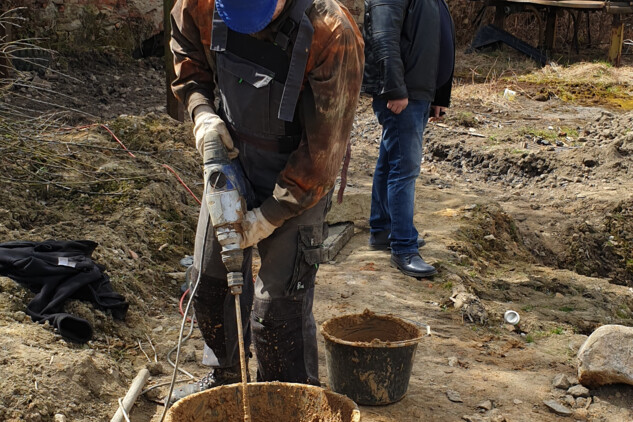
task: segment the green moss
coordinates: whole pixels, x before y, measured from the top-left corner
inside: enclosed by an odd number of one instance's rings
[[[577,138],[579,135],[578,130],[576,129],[564,126],[560,128],[560,132],[566,134],[566,136],[573,138]]]
[[[631,311],[626,308],[618,308],[620,309],[616,310],[616,315],[619,319],[626,320],[630,319]]]
[[[552,130],[547,130],[539,129],[528,127],[524,127],[518,130],[521,136],[529,135],[540,138],[548,140],[554,140],[558,138],[558,133]]]
[[[467,127],[475,127],[479,126],[479,122],[474,114],[470,112],[460,112],[450,119],[460,126]]]

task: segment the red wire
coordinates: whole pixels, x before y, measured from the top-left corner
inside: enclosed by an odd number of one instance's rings
[[[163,164],[163,167],[167,168],[168,170],[174,174],[181,184],[193,197],[198,203],[201,206],[201,202],[196,196],[184,182],[172,168],[166,164]]]
[[[127,149],[127,148],[116,136],[106,125],[102,124],[100,124],[100,127],[104,128],[122,147],[131,157],[136,158],[134,154]]]
[[[179,302],[179,311],[182,317],[183,315],[184,317],[183,303],[186,297],[190,290],[189,287],[183,294]],[[191,318],[187,317],[187,322],[191,322]]]

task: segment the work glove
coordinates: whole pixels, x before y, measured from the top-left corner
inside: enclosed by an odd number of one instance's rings
[[[198,151],[204,158],[204,141],[205,137],[210,135],[220,139],[220,140],[225,147],[231,160],[238,156],[239,150],[235,147],[232,139],[224,121],[213,111],[212,107],[205,105],[198,105],[194,111],[194,127],[193,131]]]
[[[240,248],[243,249],[256,245],[257,243],[271,235],[277,227],[266,219],[259,208],[252,209],[254,210],[247,211],[241,224],[243,232],[241,233],[240,244]]]

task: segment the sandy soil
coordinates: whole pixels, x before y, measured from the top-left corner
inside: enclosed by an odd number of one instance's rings
[[[460,56],[453,106],[444,122],[428,124],[424,163],[417,183],[415,224],[428,242],[420,253],[440,270],[432,280],[415,280],[390,267],[389,254],[368,248],[368,223],[371,176],[378,149],[380,128],[371,113],[369,100],[362,97],[352,136],[353,152],[345,200],[330,211],[329,222],[353,221],[355,234],[333,260],[319,267],[315,316],[319,325],[333,317],[370,310],[429,325],[430,333],[418,345],[407,395],[399,402],[386,406],[360,406],[362,421],[553,421],[561,419],[542,403],[553,398],[573,409],[575,421],[633,421],[633,386],[618,385],[592,390],[590,399],[572,401],[551,384],[556,374],[576,375],[576,350],[596,327],[609,323],[633,326],[633,234],[632,219],[633,112],[625,110],[631,95],[631,67],[617,69],[598,63],[539,69],[510,54],[500,55]],[[159,60],[130,61],[107,55],[90,59],[64,58],[55,64],[63,73],[23,74],[30,87],[15,86],[3,92],[1,124],[14,135],[1,138],[3,187],[0,197],[0,240],[90,239],[100,243],[93,258],[105,266],[115,288],[131,305],[123,323],[87,302],[69,301],[65,309],[92,322],[94,339],[83,345],[68,343],[46,325],[35,324],[23,313],[33,294],[9,279],[0,277],[0,420],[13,421],[88,421],[109,421],[139,369],[150,368],[149,390],[138,399],[129,419],[134,422],[161,420],[161,401],[173,374],[167,356],[176,346],[182,318],[178,309],[185,269],[179,261],[192,252],[202,169],[192,143],[190,123],[180,124],[164,116],[162,67]],[[200,336],[196,329],[182,345],[180,366],[195,377],[202,376]],[[508,308],[519,312],[522,321],[515,327],[504,324],[502,316]],[[319,335],[321,380],[328,385],[323,336]],[[523,67],[521,71],[502,71],[492,80],[489,70],[500,63]],[[102,123],[133,153],[125,152]],[[515,98],[503,98],[506,87],[516,92]],[[190,195],[171,170],[193,191]]]

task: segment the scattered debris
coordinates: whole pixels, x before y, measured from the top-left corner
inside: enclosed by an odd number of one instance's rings
[[[455,309],[461,310],[463,319],[475,324],[485,325],[488,320],[488,314],[480,299],[475,295],[466,291],[466,289],[463,285],[459,284],[453,288],[453,293],[449,299],[453,302]]]
[[[516,91],[511,90],[507,88],[504,91],[503,96],[505,99],[510,100],[510,101],[515,99],[517,94]]]

